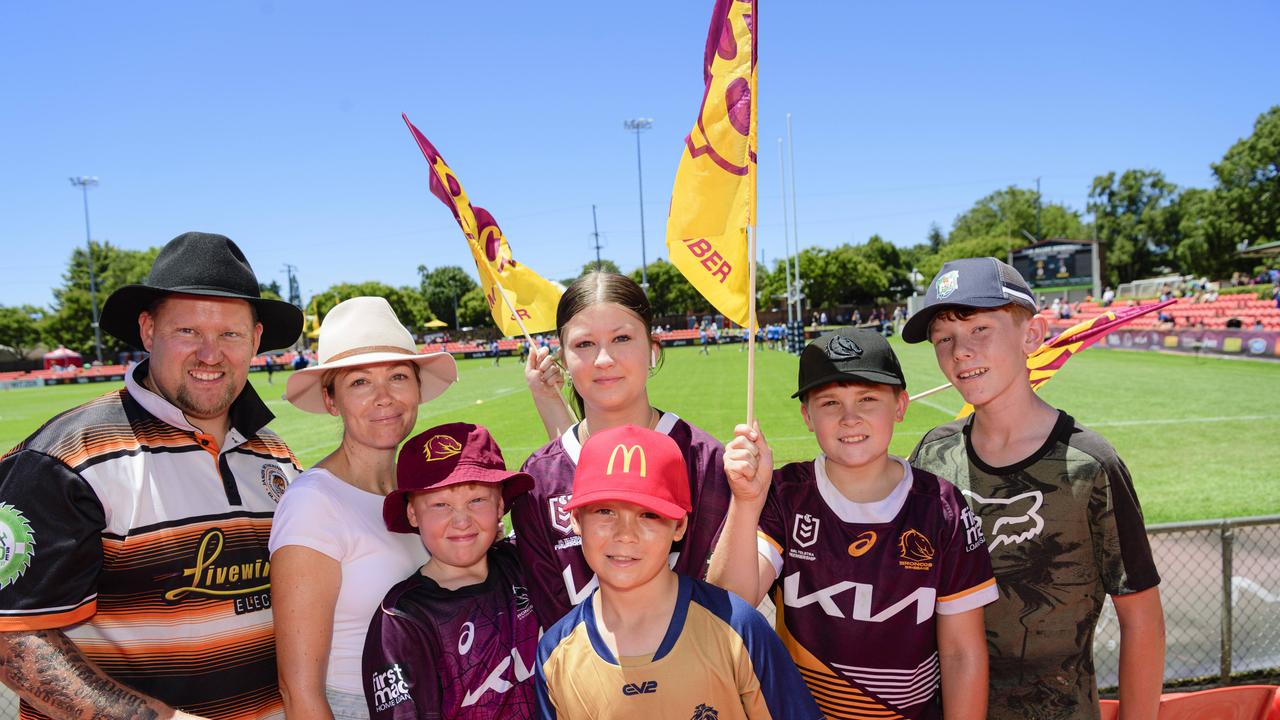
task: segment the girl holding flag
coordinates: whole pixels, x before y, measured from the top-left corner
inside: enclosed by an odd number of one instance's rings
[[[558,394],[563,381],[546,348],[534,350],[526,366],[526,378],[547,430],[568,428],[529,458],[521,469],[535,478],[535,487],[513,504],[512,515],[521,562],[530,575],[533,604],[544,627],[549,627],[592,592],[598,582],[585,560],[565,507],[572,494],[573,477],[582,445],[592,434],[623,425],[643,426],[671,436],[686,459],[693,507],[686,536],[672,548],[671,565],[677,573],[702,579],[729,503],[730,493],[723,466],[723,445],[712,436],[675,415],[652,407],[647,392],[647,380],[661,360],[661,346],[652,336],[653,314],[647,298],[638,284],[621,274],[597,272],[585,275],[570,285],[561,298],[556,313],[561,352],[581,421],[574,424]],[[619,462],[641,462],[639,458],[627,459],[619,454]]]

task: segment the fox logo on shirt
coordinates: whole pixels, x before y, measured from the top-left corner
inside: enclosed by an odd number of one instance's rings
[[[1009,498],[986,498],[966,489],[963,493],[978,505],[1002,506],[985,508],[987,515],[994,515],[995,519],[989,534],[992,538],[988,546],[989,550],[994,551],[998,546],[1020,544],[1039,535],[1044,526],[1044,521],[1038,512],[1043,503],[1043,493],[1037,490],[1025,493]]]

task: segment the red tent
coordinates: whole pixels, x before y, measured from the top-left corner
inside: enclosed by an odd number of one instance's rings
[[[44,369],[50,369],[56,367],[81,367],[84,363],[81,354],[62,346],[58,348],[45,354],[43,358]]]

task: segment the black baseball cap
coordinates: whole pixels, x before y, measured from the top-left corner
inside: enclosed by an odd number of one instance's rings
[[[796,398],[818,387],[837,382],[859,382],[906,387],[906,381],[896,355],[885,338],[877,331],[867,328],[845,327],[822,335],[806,346],[800,358],[798,390],[791,397]]]
[[[927,340],[930,322],[937,313],[950,309],[996,308],[1014,304],[1025,308],[1034,314],[1039,311],[1031,289],[1021,275],[1011,266],[993,257],[955,259],[945,263],[928,287],[922,307],[907,320],[902,330],[902,339],[908,343],[917,343]]]

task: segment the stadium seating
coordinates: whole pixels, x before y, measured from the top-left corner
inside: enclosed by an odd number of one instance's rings
[[[1238,318],[1242,324],[1242,330],[1252,330],[1256,320],[1261,320],[1263,331],[1280,331],[1280,310],[1273,301],[1257,299],[1253,294],[1222,296],[1212,302],[1195,303],[1192,298],[1178,298],[1176,303],[1163,310],[1174,318],[1175,328],[1182,329],[1200,326],[1206,329],[1223,329],[1230,318]],[[1099,302],[1083,302],[1070,319],[1058,319],[1049,308],[1040,313],[1047,319],[1052,330],[1056,332],[1075,324],[1095,317],[1105,311]],[[1156,313],[1132,320],[1129,326],[1135,329],[1153,329],[1160,324]],[[1119,301],[1111,307],[1118,308],[1125,307],[1129,301]],[[1136,303],[1141,304],[1155,303],[1155,299],[1144,299]]]
[[[1161,698],[1158,714],[1158,720],[1266,720],[1280,717],[1280,710],[1277,706],[1277,693],[1280,689],[1273,685],[1245,685],[1217,688],[1193,692],[1164,694]]]
[[[1118,720],[1119,716],[1119,704],[1118,700],[1101,699],[1100,702],[1100,720]]]

